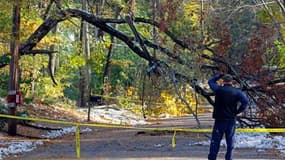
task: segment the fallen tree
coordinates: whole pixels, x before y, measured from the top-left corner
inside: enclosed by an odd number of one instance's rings
[[[202,77],[191,77],[180,72],[167,62],[152,55],[148,51],[149,48],[157,49],[162,54],[172,59],[172,63],[178,64],[184,66],[190,70],[193,69],[193,65],[199,65],[199,68],[209,73],[218,71],[231,74],[238,83],[238,86],[245,91],[252,101],[249,114],[244,117],[240,118],[240,122],[248,126],[254,125],[257,119],[267,126],[276,127],[283,127],[285,119],[280,113],[284,111],[285,81],[284,77],[276,78],[280,74],[280,70],[272,70],[264,68],[259,68],[258,77],[256,74],[248,73],[243,66],[249,63],[239,64],[231,64],[228,59],[220,55],[219,50],[217,50],[217,46],[225,44],[226,38],[216,42],[212,42],[208,44],[200,43],[194,45],[178,38],[170,31],[166,29],[162,30],[174,43],[183,49],[199,54],[199,56],[202,60],[202,64],[194,61],[189,62],[181,57],[177,54],[162,46],[142,37],[135,27],[134,23],[143,23],[160,28],[159,22],[148,19],[135,17],[131,14],[122,19],[113,19],[96,17],[94,14],[84,11],[76,9],[67,9],[63,10],[59,8],[57,14],[49,17],[42,23],[34,33],[30,35],[26,41],[20,45],[19,51],[21,56],[26,55],[46,54],[49,55],[49,66],[53,65],[51,61],[54,51],[35,49],[36,45],[60,22],[67,20],[73,17],[80,18],[97,27],[101,30],[122,41],[136,54],[147,61],[149,65],[148,71],[150,75],[163,76],[166,80],[171,82],[175,88],[178,83],[188,83],[198,93],[207,99],[208,102],[213,105],[212,93],[206,88],[201,87],[198,80]],[[122,24],[128,24],[135,37],[127,35],[119,30],[112,27],[111,23]],[[5,67],[8,63],[10,58],[9,54],[5,54],[0,57],[0,68]],[[179,96],[188,107],[190,111],[196,119],[198,126],[200,125],[197,115],[186,102],[183,97]],[[207,54],[202,53],[206,50],[212,52],[211,56]],[[51,75],[53,82],[56,83],[53,73]],[[255,59],[244,59],[254,61]],[[213,43],[217,45],[212,47]],[[176,92],[179,95],[179,91]]]

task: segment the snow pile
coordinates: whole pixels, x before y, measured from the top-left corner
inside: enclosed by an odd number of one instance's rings
[[[34,149],[39,145],[42,145],[43,143],[42,141],[38,141],[32,142],[22,141],[24,142],[1,142],[1,146],[5,146],[5,148],[3,147],[0,148],[0,159],[4,159],[2,158],[6,157],[11,154],[17,154],[19,153],[32,151]]]
[[[42,145],[43,145],[43,142],[41,141],[37,141],[33,142],[29,141],[23,141],[19,142],[0,142],[1,146],[2,146],[0,149],[0,159],[2,159],[8,156],[9,155],[13,154],[13,155],[24,152],[29,152],[35,149],[37,146]],[[76,131],[76,127],[68,127],[60,130],[49,131],[47,134],[48,135],[42,135],[42,137],[49,138],[55,138],[60,137],[67,134],[73,133]],[[82,133],[83,132],[89,132],[93,130],[89,128],[85,128],[79,131]]]
[[[64,135],[70,134],[71,133],[75,133],[76,131],[76,127],[72,126],[74,127],[69,127],[63,128],[59,130],[57,130],[49,131],[46,135],[42,135],[42,137],[47,138],[51,138],[51,139],[63,136]],[[86,128],[79,131],[82,133],[83,132],[89,132],[93,130],[89,128]]]
[[[276,148],[277,149],[281,151],[279,152],[285,153],[285,137],[281,136],[272,136],[268,133],[236,133],[235,147],[238,148],[255,148],[260,150],[267,149],[272,149]],[[200,145],[209,146],[210,144],[210,140],[208,141],[204,141],[192,143],[189,144],[191,145]],[[226,143],[224,139],[221,142],[221,146],[226,146]]]
[[[239,148],[250,148],[265,149],[269,149],[274,148],[274,143],[275,143],[273,139],[269,134],[270,133],[237,133],[236,140],[236,147]],[[225,144],[225,141],[224,142]]]
[[[141,117],[143,116],[139,116],[127,110],[120,109],[115,106],[117,105],[110,105],[106,106],[102,106],[92,107],[90,113],[90,119],[93,121],[100,123],[114,124],[129,125],[142,125],[149,124]],[[86,113],[87,116],[88,110],[89,109],[84,109],[77,109]]]
[[[281,151],[284,155],[285,153],[285,138],[282,136],[275,136],[274,139],[275,142],[279,142],[277,143],[280,144],[275,147],[279,150],[280,150],[280,153]]]

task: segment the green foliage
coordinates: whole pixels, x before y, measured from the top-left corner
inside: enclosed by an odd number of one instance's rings
[[[70,85],[69,87],[65,87],[63,91],[64,95],[64,97],[68,98],[75,101],[78,100],[79,96],[78,88],[74,85]]]
[[[0,102],[0,113],[3,114],[7,114],[8,112],[7,107],[3,104]],[[4,118],[0,118],[0,129],[1,131],[3,127],[4,127],[7,122],[8,121]]]
[[[170,29],[173,33],[179,37],[187,38],[190,36],[194,36],[192,35],[197,34],[198,29],[199,31],[200,21],[200,4],[195,2],[184,2],[179,8],[175,14],[177,14],[175,21],[171,21],[170,24]]]
[[[12,11],[11,13],[12,6],[10,2],[8,1],[2,1],[4,0],[1,1],[0,10],[0,37],[1,39],[5,39],[5,35],[7,36],[10,30],[11,30],[12,18]]]
[[[281,67],[285,67],[285,45],[278,41],[276,41],[275,44],[277,47],[278,53],[277,51],[278,55],[277,55],[274,60],[276,63],[274,64],[277,64]]]
[[[5,56],[1,56],[0,61],[0,66],[6,64],[10,63],[10,59],[11,61],[10,56],[6,55]]]
[[[6,97],[8,94],[8,84],[9,76],[8,74],[4,72],[0,72],[1,76],[0,81],[0,97]]]
[[[269,15],[268,10],[258,10],[257,15],[258,21],[261,22],[270,23],[272,22],[272,18],[270,16],[271,13],[272,15],[273,16],[275,20],[279,21],[283,21],[284,20],[284,16],[283,16],[281,11],[280,10],[278,5],[274,3],[273,2],[270,6],[270,4],[266,6],[269,8],[270,12],[270,13]]]
[[[107,52],[106,47],[110,46],[109,45],[108,42],[101,42],[102,41],[95,43],[93,50],[92,48],[90,48],[94,51],[91,54],[91,58],[89,64],[90,62],[93,71],[97,74],[102,74],[103,69],[105,61],[106,61],[106,56],[105,56],[106,54],[105,53]]]
[[[112,5],[124,8],[126,5],[126,3],[124,1],[120,0],[111,0],[109,1],[111,5],[112,3]]]
[[[112,66],[111,71],[113,73],[112,77],[113,77],[111,80],[111,84],[115,85],[113,86],[119,85],[121,85],[126,84],[123,86],[126,86],[131,81],[129,76],[127,76],[130,68],[130,66],[132,63],[131,61],[125,60],[112,60],[111,62]]]

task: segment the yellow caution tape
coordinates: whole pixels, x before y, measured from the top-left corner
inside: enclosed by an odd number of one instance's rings
[[[239,128],[235,130],[237,131],[235,132],[244,132],[248,133],[253,132],[258,133],[262,133],[266,132],[271,133],[281,133],[285,132],[285,128]]]
[[[176,146],[175,135],[176,137],[176,130],[174,130],[174,133],[172,137],[172,148],[175,148]]]
[[[80,149],[81,151],[80,146],[80,129],[78,125],[76,127],[76,134],[75,132],[76,140],[76,148],[77,158],[80,158]]]
[[[76,126],[76,134],[75,132],[76,140],[76,146],[77,158],[80,158],[80,126],[98,127],[107,128],[113,128],[134,129],[139,130],[160,131],[174,131],[174,133],[172,137],[172,147],[176,147],[175,135],[176,137],[176,132],[187,132],[204,133],[208,133],[212,132],[212,129],[198,129],[192,128],[194,129],[188,128],[164,128],[138,127],[134,127],[123,125],[100,124],[96,123],[91,124],[89,123],[85,123],[71,122],[63,121],[53,120],[38,118],[34,118],[15,116],[3,114],[0,114],[0,117],[7,118],[18,119],[30,121],[43,122],[57,124],[67,125],[71,125]],[[272,132],[278,133],[285,132],[285,128],[239,128],[235,130],[237,131],[235,132],[257,132],[262,133],[260,132],[274,133]]]
[[[123,125],[104,124],[92,123],[83,123],[73,122],[63,121],[53,120],[38,118],[34,118],[15,116],[3,114],[0,114],[0,117],[8,118],[25,120],[29,121],[44,122],[49,123],[66,125],[81,126],[97,127],[108,128],[114,128],[133,129],[140,130],[159,131],[174,131],[172,130],[187,132],[211,132],[211,129],[196,129],[178,128],[160,128],[142,127],[135,127]]]
[[[108,128],[114,128],[133,129],[140,130],[159,131],[170,131],[189,132],[204,133],[208,133],[212,132],[212,129],[210,128],[203,129],[193,128],[168,128],[166,127],[162,128],[142,127],[135,127],[123,125],[104,124],[94,123],[83,123],[64,121],[53,120],[47,119],[37,118],[33,118],[25,117],[15,116],[4,114],[0,114],[0,117],[7,118],[18,119],[30,121],[44,122],[49,123],[66,125],[81,126],[97,127]],[[237,127],[236,132],[268,132],[273,133],[273,132],[277,133],[285,132],[285,128],[238,128]]]

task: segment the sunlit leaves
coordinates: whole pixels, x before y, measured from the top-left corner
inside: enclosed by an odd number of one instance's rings
[[[112,0],[108,1],[111,2],[109,3],[115,6],[121,7],[125,7],[125,3],[124,0]]]
[[[201,14],[200,7],[199,3],[195,2],[183,1],[178,1],[175,3],[180,4],[176,6],[175,10],[172,10],[168,11],[169,17],[166,17],[167,23],[168,24],[170,28],[169,29],[175,33],[178,37],[186,38],[190,38],[186,36],[188,36],[193,35],[197,30],[200,25],[200,19]],[[175,17],[171,18],[172,15],[176,15]],[[167,5],[168,3],[164,4]],[[163,18],[162,21],[164,21]]]
[[[86,62],[83,56],[75,55],[71,56],[69,58],[69,63],[67,63],[71,66],[69,67],[80,67],[85,65],[86,63]]]
[[[276,43],[275,41],[275,45],[276,45],[278,50],[278,54],[275,59],[277,61],[276,65],[277,64],[281,67],[285,67],[285,45],[277,41]]]
[[[64,84],[60,83],[57,85],[53,85],[50,78],[48,77],[42,77],[38,79],[37,87],[37,91],[36,89],[35,93],[37,96],[37,98],[40,98],[42,102],[43,101],[48,98],[52,97],[53,98],[58,98],[63,97],[63,91],[66,86]]]
[[[44,37],[37,46],[41,48],[47,48],[45,47],[49,48],[49,46],[54,45],[56,45],[63,42],[61,37],[56,35],[48,35]]]
[[[105,62],[106,56],[105,52],[106,50],[107,52],[106,47],[110,46],[110,42],[97,42],[95,45],[93,50],[91,54],[90,64],[91,64],[93,71],[94,71],[98,74],[102,73],[104,64]]]
[[[9,42],[10,36],[10,32],[12,28],[11,29],[12,23],[12,13],[11,11],[12,7],[11,3],[8,2],[10,1],[1,1],[0,10],[0,40],[6,42],[6,43]]]

